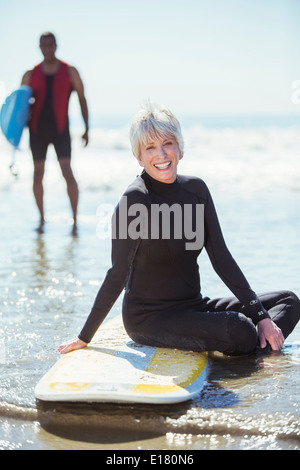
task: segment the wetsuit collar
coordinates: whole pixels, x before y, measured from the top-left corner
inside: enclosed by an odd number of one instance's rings
[[[147,186],[152,190],[160,194],[168,194],[176,192],[180,189],[180,185],[178,180],[178,176],[176,179],[173,183],[167,183],[161,182],[153,178],[144,170],[143,171],[141,175],[141,176],[144,180]]]

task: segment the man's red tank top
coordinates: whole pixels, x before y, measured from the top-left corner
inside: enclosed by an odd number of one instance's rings
[[[62,61],[61,64],[53,79],[52,101],[53,109],[58,131],[61,134],[64,130],[68,121],[68,108],[69,100],[72,89],[72,85],[68,70],[68,64]],[[43,107],[46,95],[46,78],[45,74],[42,70],[41,64],[38,64],[33,70],[30,81],[30,86],[33,90],[33,94],[35,101],[32,107],[32,111],[30,125],[31,130],[36,133],[38,132],[38,123],[40,114]]]

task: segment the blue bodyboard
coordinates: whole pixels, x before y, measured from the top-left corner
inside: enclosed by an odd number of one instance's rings
[[[23,85],[8,96],[2,106],[1,111],[0,118],[1,130],[8,141],[13,147],[18,148],[24,127],[26,126],[28,119],[30,107],[30,100],[32,96],[32,90],[30,87]]]

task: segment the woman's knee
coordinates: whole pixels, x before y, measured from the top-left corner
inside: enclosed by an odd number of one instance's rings
[[[285,337],[292,332],[295,327],[299,321],[300,317],[300,300],[296,294],[294,292],[290,291],[286,291],[285,306],[285,313],[284,317],[286,325],[288,331],[284,332],[283,332]]]
[[[290,299],[291,303],[292,304],[296,306],[300,306],[300,300],[296,294],[294,292],[290,291],[286,291],[287,297]]]
[[[258,337],[256,328],[250,319],[244,315],[240,313],[232,312],[229,318],[228,327],[228,334],[231,340],[231,346],[223,353],[230,355],[243,355],[248,354],[254,351],[257,345],[258,341]]]

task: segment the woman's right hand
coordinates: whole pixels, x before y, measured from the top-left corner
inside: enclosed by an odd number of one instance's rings
[[[284,337],[280,328],[269,318],[262,319],[257,325],[258,335],[260,342],[260,346],[262,349],[266,347],[268,342],[270,345],[272,350],[278,351],[282,348],[284,341]]]
[[[64,343],[57,348],[57,352],[58,352],[61,354],[65,354],[71,351],[79,349],[83,349],[83,348],[87,347],[88,344],[78,338],[76,338]]]

